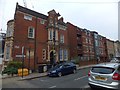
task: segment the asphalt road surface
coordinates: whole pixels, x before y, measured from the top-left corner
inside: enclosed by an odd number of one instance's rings
[[[86,89],[89,90],[90,90],[90,88],[88,84],[88,75],[87,77],[90,68],[85,68],[87,69],[82,69],[77,71],[77,73],[73,74],[71,74],[59,77],[50,77],[46,76],[46,77],[37,78],[29,80],[25,80],[21,81],[16,80],[16,78],[9,79],[8,77],[8,79],[4,79],[2,83],[2,88],[82,88],[82,90]]]

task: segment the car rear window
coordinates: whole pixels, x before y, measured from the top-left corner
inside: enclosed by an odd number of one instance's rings
[[[115,69],[114,68],[102,67],[94,67],[90,70],[95,73],[105,74],[109,74],[113,73]]]

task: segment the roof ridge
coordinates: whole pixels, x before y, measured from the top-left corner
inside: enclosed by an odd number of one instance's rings
[[[24,7],[19,5],[16,6],[16,12],[17,10],[31,15],[45,19],[47,19],[48,16],[43,14],[30,9]]]

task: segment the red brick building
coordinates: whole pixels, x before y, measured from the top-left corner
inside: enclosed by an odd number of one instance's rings
[[[68,40],[67,27],[65,23],[64,22],[62,16],[59,20],[58,18],[60,15],[58,12],[57,14],[55,10],[52,10],[48,12],[48,16],[45,15],[34,11],[21,6],[17,4],[16,7],[16,9],[14,17],[14,34],[13,51],[13,55],[12,53],[13,60],[22,60],[21,56],[22,52],[22,47],[24,47],[24,56],[25,54],[24,63],[25,67],[30,67],[30,69],[34,69],[38,68],[39,65],[43,64],[47,64],[51,63],[52,64],[60,61],[64,61],[68,60],[69,56]]]
[[[73,59],[77,57],[79,58],[80,61],[81,59],[80,64],[85,64],[83,63],[89,62],[95,60],[94,58],[95,56],[94,49],[93,36],[91,32],[89,30],[80,28],[70,23],[67,23],[68,34],[69,40],[70,54],[70,58]]]
[[[16,7],[14,18],[14,26],[12,42],[12,56],[9,56],[14,60],[22,61],[23,60],[21,56],[22,56],[22,47],[24,47],[24,63],[25,67],[26,67],[33,70],[37,69],[39,65],[48,64],[55,64],[55,63],[69,60],[78,59],[80,65],[85,65],[90,64],[97,63],[97,60],[100,59],[100,61],[105,61],[108,57],[109,52],[108,51],[108,45],[106,40],[108,40],[106,38],[100,35],[96,32],[85,29],[79,28],[80,27],[74,25],[69,22],[65,23],[63,17],[60,17],[60,14],[58,13],[54,10],[49,11],[47,15],[42,14],[37,12],[21,6],[17,4]]]

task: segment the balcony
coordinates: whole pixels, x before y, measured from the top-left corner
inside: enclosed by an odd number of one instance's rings
[[[81,37],[81,34],[79,33],[77,33],[77,37]]]

